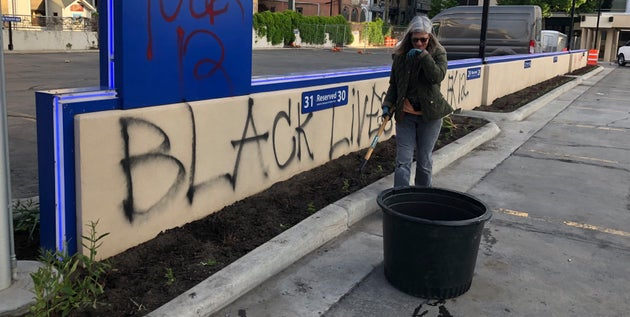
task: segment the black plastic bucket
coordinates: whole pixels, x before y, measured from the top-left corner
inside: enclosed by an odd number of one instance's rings
[[[423,298],[442,299],[456,297],[468,291],[471,285],[482,232],[485,222],[491,218],[491,213],[485,204],[469,194],[438,188],[405,187],[385,190],[378,195],[377,202],[383,211],[384,272],[388,282],[398,289],[410,295]]]

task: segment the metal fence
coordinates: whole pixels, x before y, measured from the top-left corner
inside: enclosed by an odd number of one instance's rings
[[[3,22],[3,28],[9,28],[9,23],[11,23],[11,28],[19,30],[39,30],[62,31],[98,31],[98,19],[94,19],[81,17],[62,17],[18,15],[11,15],[11,17],[16,17],[21,20],[18,22]]]

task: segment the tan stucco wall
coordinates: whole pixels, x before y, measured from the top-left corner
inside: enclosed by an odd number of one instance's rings
[[[110,233],[99,250],[99,256],[106,258],[155,237],[160,232],[204,217],[230,204],[264,190],[274,184],[346,154],[368,147],[379,126],[380,106],[388,86],[388,77],[369,80],[255,94],[245,96],[159,106],[139,109],[109,111],[76,115],[75,120],[75,140],[77,203],[77,236],[81,236],[88,223],[99,220],[98,233]],[[470,111],[484,100],[484,77],[488,76],[490,92],[498,96],[517,90],[569,70],[570,58],[567,54],[559,56],[556,64],[552,56],[533,59],[531,68],[523,69],[523,61],[475,66],[449,70],[441,88],[444,95],[454,107]],[[347,105],[306,114],[300,112],[302,92],[348,85],[349,101]],[[467,78],[469,68],[482,70],[479,78]],[[381,140],[393,136],[394,127],[389,124]]]
[[[154,237],[161,231],[201,218],[239,200],[261,191],[275,183],[353,151],[367,147],[378,129],[381,101],[387,88],[387,79],[382,79],[348,83],[349,101],[348,105],[307,114],[300,113],[302,91],[347,85],[346,84],[255,94],[251,96],[228,98],[121,111],[110,111],[79,115],[75,118],[77,187],[77,212],[80,225],[99,220],[99,232],[110,232],[107,240],[99,251],[99,256],[108,257]],[[130,202],[129,190],[133,191],[133,214],[125,214],[124,201]],[[393,130],[390,124],[382,139],[390,138]],[[124,134],[128,135],[128,158],[125,153]],[[128,162],[130,173],[125,173],[124,166]],[[194,193],[191,201],[187,196],[191,189]]]
[[[478,66],[454,69],[449,69],[446,76],[441,85],[441,92],[454,109],[470,110],[480,105],[483,94],[483,78],[485,70],[484,66],[480,65]],[[479,68],[481,72],[481,78],[467,79],[467,73],[469,69],[474,69]]]
[[[615,14],[614,17],[614,21],[612,25],[615,28],[629,28],[630,26],[630,14]]]
[[[490,105],[495,99],[517,91],[532,85],[543,81],[569,72],[571,63],[571,54],[558,55],[519,60],[486,65],[484,80],[486,85],[482,105]],[[530,61],[530,68],[525,68],[525,61]]]
[[[569,72],[571,72],[575,70],[586,66],[587,64],[588,59],[587,52],[577,52],[571,54],[571,60],[570,58],[571,66]]]

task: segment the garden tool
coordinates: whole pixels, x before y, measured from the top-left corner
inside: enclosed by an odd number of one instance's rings
[[[363,159],[362,158],[362,163],[360,169],[360,173],[363,174],[363,171],[375,148],[377,143],[385,128],[390,119],[389,115],[385,116],[383,116],[383,120],[378,130],[377,134],[373,139],[370,146],[367,151]]]

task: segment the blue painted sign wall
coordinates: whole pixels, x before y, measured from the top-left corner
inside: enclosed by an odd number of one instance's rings
[[[348,103],[348,86],[341,86],[332,88],[306,92],[302,93],[302,102],[301,113],[303,114],[335,107],[345,105]]]
[[[198,0],[136,0],[132,1],[110,0],[106,6],[110,26],[113,21],[112,39],[108,41],[100,40],[109,47],[101,52],[113,52],[113,67],[102,64],[100,69],[108,72],[107,76],[101,76],[101,86],[116,88],[123,109],[250,94],[251,86],[252,2],[237,0],[208,1]],[[109,57],[102,58],[101,63],[112,63]]]
[[[468,68],[467,71],[467,80],[476,79],[481,77],[481,67],[475,67],[473,68]]]
[[[21,17],[15,16],[7,16],[3,15],[2,17],[2,21],[5,22],[21,22]]]

